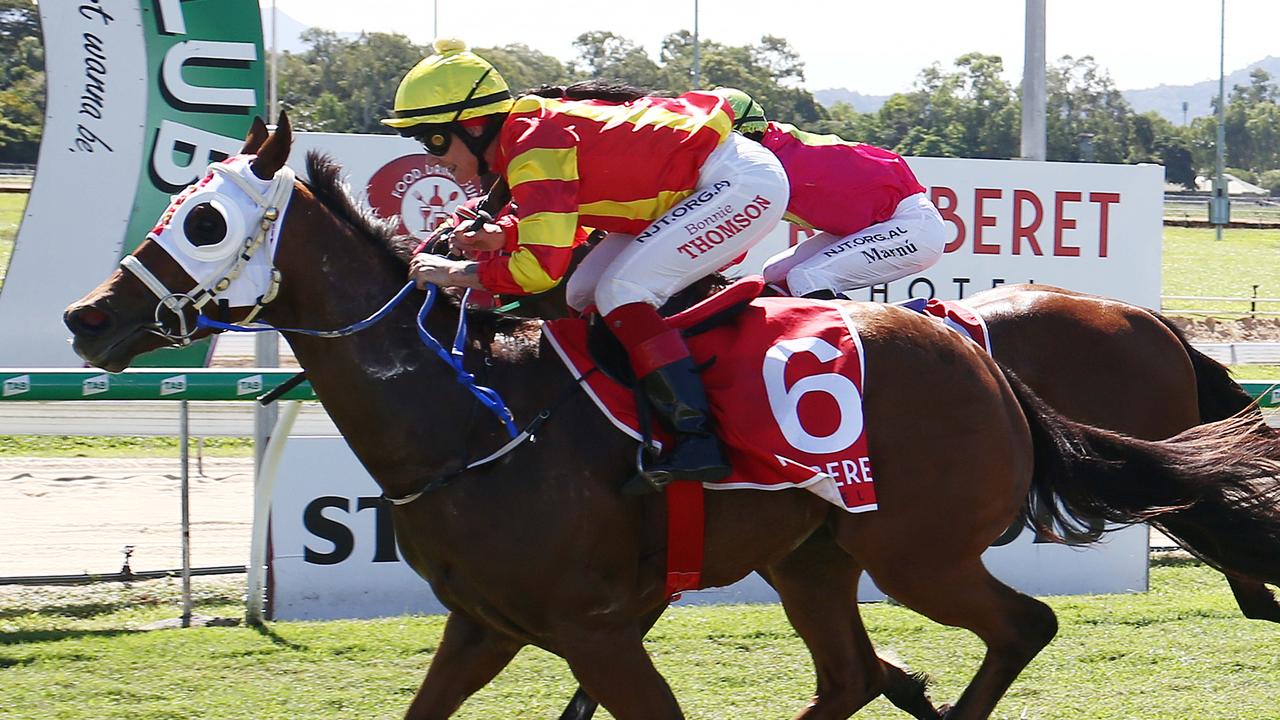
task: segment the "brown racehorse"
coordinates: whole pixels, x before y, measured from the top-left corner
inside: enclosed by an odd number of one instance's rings
[[[1066,421],[987,355],[926,319],[894,307],[856,303],[849,309],[859,327],[867,364],[880,369],[863,397],[881,510],[859,515],[846,514],[806,491],[711,493],[707,500],[704,585],[725,585],[758,568],[776,585],[788,616],[814,654],[819,694],[798,718],[846,718],[882,692],[917,718],[986,718],[1021,670],[1055,634],[1056,621],[1049,607],[1000,583],[985,570],[979,555],[1015,520],[1028,494],[1056,511],[1057,524],[1070,529],[1084,516],[1136,522],[1215,499],[1242,524],[1267,523],[1253,479],[1280,474],[1280,447],[1253,423],[1203,425],[1166,442],[1143,441]],[[446,718],[505,667],[522,645],[535,644],[565,658],[583,687],[621,720],[668,720],[682,717],[678,703],[641,644],[644,632],[668,601],[663,590],[665,511],[661,497],[626,497],[618,489],[633,464],[635,445],[603,422],[583,393],[573,393],[545,427],[537,444],[523,444],[502,462],[478,468],[394,510],[397,537],[405,557],[451,610],[442,640],[407,717]],[[506,442],[504,433],[455,380],[455,372],[417,341],[412,310],[404,307],[364,333],[339,339],[286,335],[316,392],[351,446],[388,497],[403,497]],[[404,281],[407,265],[390,238],[358,213],[338,183],[338,168],[323,159],[309,158],[310,184],[294,185],[273,264],[284,281],[260,317],[278,326],[326,329],[354,321],[390,296]],[[889,595],[936,621],[970,629],[988,646],[985,660],[955,706],[938,713],[909,678],[879,663],[849,597],[863,570]],[[193,278],[155,241],[145,241],[133,255],[155,283],[143,284],[137,270],[116,272],[65,313],[78,353],[96,366],[121,371],[138,355],[183,335],[173,313],[157,312],[157,286],[184,291],[210,278]],[[572,380],[543,340],[537,323],[474,315],[476,337],[466,348],[467,363],[507,398],[519,419],[555,405]],[[275,178],[289,155],[291,136],[284,116],[272,136],[257,122],[244,148],[259,179]],[[458,321],[458,307],[440,307],[426,319],[431,332],[445,336]],[[205,215],[192,232],[216,234],[218,223]],[[253,228],[272,214],[261,213],[229,225]],[[180,302],[174,309],[191,323],[192,305]],[[930,407],[933,414],[904,413],[902,407]]]
[[[975,294],[964,300],[987,324],[995,359],[1012,370],[1051,406],[1073,420],[1149,440],[1169,438],[1196,425],[1226,419],[1251,407],[1251,397],[1230,378],[1227,368],[1193,348],[1167,318],[1131,304],[1049,286],[1024,284],[1004,286]],[[1230,514],[1222,515],[1200,508],[1163,515],[1154,524],[1179,543],[1224,574],[1245,617],[1280,622],[1280,605],[1264,583],[1280,584],[1280,547],[1273,537],[1258,537],[1230,522]],[[592,716],[595,703],[579,691],[561,720],[585,720]],[[538,311],[555,314],[558,298],[539,300]],[[695,298],[706,291],[699,287],[691,292]]]
[[[996,359],[1012,370],[1051,406],[1073,420],[1150,440],[1168,438],[1198,424],[1224,420],[1252,407],[1252,400],[1222,365],[1192,347],[1175,325],[1160,314],[1123,302],[1042,285],[1011,285],[980,292],[964,301],[986,321]],[[1280,606],[1264,583],[1280,584],[1280,546],[1258,547],[1256,541],[1231,524],[1221,524],[1196,512],[1168,514],[1154,524],[1180,544],[1225,574],[1244,616],[1280,623]]]

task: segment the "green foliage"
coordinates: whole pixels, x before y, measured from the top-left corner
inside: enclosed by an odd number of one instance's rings
[[[1258,175],[1258,184],[1269,191],[1272,196],[1280,196],[1280,169],[1266,170]]]
[[[0,57],[5,59],[0,65],[0,162],[35,163],[44,119],[45,89],[44,61],[37,8],[30,0],[0,0]]]
[[[0,672],[4,677],[0,715],[14,719],[157,720],[175,718],[400,718],[440,643],[443,621],[441,617],[403,617],[369,621],[273,623],[266,628],[225,627],[140,631],[139,626],[178,615],[177,580],[121,586],[7,591],[0,598]],[[1047,598],[1060,620],[1059,635],[1019,677],[992,717],[1085,720],[1120,718],[1194,718],[1206,720],[1263,720],[1275,717],[1274,699],[1280,695],[1280,659],[1274,651],[1274,626],[1241,618],[1220,575],[1192,561],[1155,562],[1149,592],[1131,595]],[[690,719],[790,717],[810,699],[814,684],[811,660],[777,605],[673,608],[660,620],[646,643]],[[905,608],[876,603],[858,608],[877,647],[932,675],[934,702],[954,701],[982,660],[983,644],[967,631],[936,625]],[[556,717],[576,685],[563,660],[531,647],[457,712],[460,719]],[[240,617],[242,581],[196,579],[197,614]],[[905,717],[879,698],[856,716],[876,720]]]
[[[281,102],[298,130],[335,132],[390,133],[379,121],[389,116],[400,78],[424,56],[425,50],[399,34],[367,33],[349,41],[328,30],[310,29],[302,34],[310,49],[300,54],[283,53],[280,65]]]
[[[486,48],[476,48],[475,51],[490,62],[502,74],[514,94],[546,84],[555,85],[565,84],[572,81],[570,70],[559,60],[522,44],[509,44],[509,45]]]

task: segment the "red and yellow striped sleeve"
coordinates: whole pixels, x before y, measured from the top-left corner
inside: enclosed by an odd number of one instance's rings
[[[508,294],[530,294],[549,290],[560,282],[568,268],[576,240],[579,218],[577,139],[565,129],[552,125],[539,123],[537,117],[514,119],[504,131],[518,133],[509,148],[505,174],[516,210],[515,219],[516,245],[510,255],[496,257],[480,266],[480,279],[488,290]]]

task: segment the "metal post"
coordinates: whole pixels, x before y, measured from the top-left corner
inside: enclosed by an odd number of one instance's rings
[[[1221,0],[1220,21],[1220,70],[1218,104],[1218,120],[1216,138],[1216,177],[1213,190],[1214,201],[1217,205],[1216,212],[1211,213],[1216,230],[1216,240],[1221,241],[1224,225],[1228,220],[1223,213],[1224,208],[1229,212],[1229,198],[1225,177],[1225,109],[1227,101],[1225,95],[1225,0]]]
[[[439,38],[438,23],[438,0],[433,0],[433,40]]]
[[[269,101],[269,121],[274,122],[279,115],[278,66],[279,49],[278,44],[278,23],[277,0],[272,0],[271,57],[270,73],[271,71]]]
[[[271,439],[263,449],[260,469],[255,478],[254,501],[254,511],[247,582],[246,619],[249,624],[260,625],[265,621],[264,603],[265,599],[268,532],[271,500],[280,462],[287,439],[301,408],[301,401],[287,402],[273,430]]]
[[[701,88],[700,67],[700,47],[699,24],[699,5],[698,0],[694,0],[693,53],[693,89]]]
[[[189,408],[187,400],[181,400],[180,405],[179,430],[180,456],[180,478],[182,551],[181,570],[182,594],[182,607],[181,626],[185,628],[190,627],[192,615],[190,522],[189,469]]]
[[[1047,156],[1046,85],[1045,16],[1045,0],[1026,0],[1024,67],[1024,74],[1022,86],[1022,119],[1021,158],[1044,161]]]

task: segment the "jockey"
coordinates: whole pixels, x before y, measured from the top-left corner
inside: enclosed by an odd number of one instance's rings
[[[732,131],[728,105],[710,92],[693,92],[674,98],[647,97],[629,89],[574,86],[558,93],[572,97],[513,96],[498,71],[458,40],[439,40],[434,53],[409,71],[396,92],[393,117],[382,122],[417,140],[464,184],[492,170],[507,182],[515,211],[454,238],[454,246],[469,253],[492,253],[473,260],[456,260],[423,253],[412,259],[409,275],[419,283],[484,289],[501,294],[541,293],[558,284],[566,273],[579,224],[609,233],[575,270],[567,289],[571,304],[581,311],[592,304],[629,353],[631,366],[659,416],[676,434],[675,450],[627,486],[630,493],[663,486],[676,478],[710,482],[731,472],[710,423],[709,406],[698,371],[679,331],[670,327],[656,310],[676,292],[723,266],[758,242],[782,217],[789,195],[786,176],[774,155]],[[702,232],[736,216],[735,234]]]
[[[820,233],[767,260],[763,271],[766,281],[794,296],[832,298],[837,294],[902,278],[930,267],[941,257],[945,242],[944,221],[903,158],[893,152],[865,144],[846,141],[834,135],[815,135],[786,124],[767,121],[761,106],[741,90],[719,87],[712,91],[726,99],[734,111],[734,128],[776,154],[788,174],[791,189],[786,220]]]

